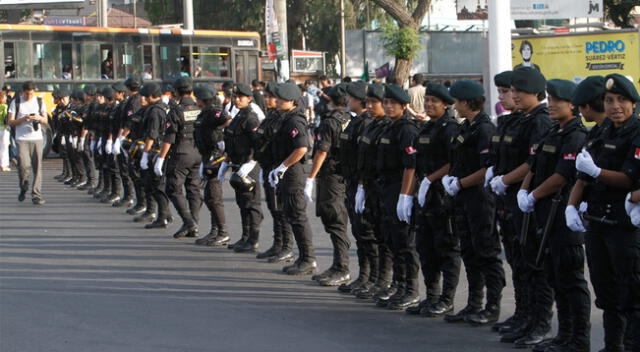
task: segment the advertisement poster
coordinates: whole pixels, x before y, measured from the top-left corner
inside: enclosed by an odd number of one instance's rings
[[[511,15],[513,20],[525,20],[552,19],[583,18],[588,17],[595,18],[600,18],[604,16],[603,0],[511,0]]]
[[[588,76],[595,75],[600,75],[604,76],[611,73],[619,73],[631,79],[637,87],[640,76],[640,48],[638,44],[639,38],[638,32],[618,32],[616,33],[586,33],[578,35],[561,35],[512,39],[512,58],[515,68],[526,66],[534,67],[542,72],[548,80],[556,78],[572,80],[578,82]]]

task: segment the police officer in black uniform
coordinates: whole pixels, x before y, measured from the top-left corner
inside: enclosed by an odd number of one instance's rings
[[[360,222],[370,225],[374,236],[374,243],[364,243],[362,248],[368,248],[363,253],[367,258],[370,272],[367,281],[362,283],[359,287],[351,287],[351,293],[360,298],[371,299],[381,292],[390,295],[388,290],[391,286],[392,262],[392,254],[382,230],[381,214],[383,205],[377,182],[378,177],[377,166],[378,140],[391,120],[385,114],[383,103],[384,97],[384,87],[379,84],[370,84],[367,90],[366,105],[371,121],[364,129],[358,138],[357,157],[357,172],[356,176],[358,183],[354,199],[354,211],[360,218]]]
[[[556,122],[540,142],[530,163],[530,171],[522,183],[522,188],[518,194],[518,202],[522,212],[529,213],[534,212],[543,236],[533,265],[545,267],[549,281],[554,290],[559,326],[558,336],[544,350],[549,351],[590,351],[590,296],[587,283],[584,277],[584,264],[585,258],[582,232],[573,232],[567,227],[562,209],[566,207],[570,190],[575,178],[575,160],[586,139],[586,130],[579,119],[574,114],[574,107],[570,102],[575,90],[575,82],[555,79],[547,82],[550,118]]]
[[[93,115],[97,104],[94,100],[98,89],[93,85],[87,85],[83,88],[84,96],[84,102],[81,109],[83,122],[82,127],[77,144],[77,150],[80,154],[84,166],[87,184],[81,185],[82,181],[78,186],[78,190],[88,190],[88,194],[94,194],[102,188],[102,184],[96,184],[95,175],[95,171],[94,151],[97,140],[95,140],[92,132],[94,128]]]
[[[269,181],[276,190],[277,207],[282,209],[288,222],[291,226],[300,253],[294,264],[283,267],[283,272],[292,275],[307,275],[315,272],[317,265],[312,241],[313,237],[306,213],[306,199],[304,193],[306,175],[303,167],[304,159],[309,148],[309,134],[304,111],[295,105],[302,95],[299,89],[295,84],[286,83],[276,86],[275,93],[277,97],[277,108],[283,120],[282,124],[275,137],[272,150],[273,154],[273,159],[278,166],[269,173]]]
[[[66,149],[71,161],[73,173],[73,177],[69,177],[61,181],[66,184],[75,178],[86,179],[86,171],[82,156],[82,149],[85,145],[80,142],[84,122],[83,117],[84,93],[82,90],[77,89],[72,92],[71,97],[71,110],[68,116],[65,112],[65,121],[68,117],[66,136]],[[88,189],[91,185],[87,183],[83,186],[78,186],[79,191]]]
[[[101,93],[104,98],[104,103],[101,107],[99,126],[100,134],[103,141],[101,151],[102,167],[105,181],[108,186],[104,194],[101,198],[102,203],[112,204],[116,201],[120,200],[121,186],[119,171],[115,166],[115,160],[112,153],[114,123],[114,110],[116,109],[115,92],[110,86],[102,88]]]
[[[253,159],[255,134],[260,122],[257,115],[251,108],[252,92],[250,87],[245,84],[239,83],[234,86],[234,106],[238,108],[239,112],[225,129],[224,135],[225,149],[228,161],[221,164],[219,172],[219,181],[224,181],[226,171],[230,164],[234,173],[229,180],[236,193],[236,201],[240,209],[242,224],[242,237],[235,243],[227,247],[237,252],[255,252],[258,246],[260,227],[263,218],[260,201],[260,187],[258,181],[260,169],[257,165],[257,161]]]
[[[459,80],[451,86],[450,93],[455,100],[455,107],[459,114],[465,119],[456,137],[452,139],[449,174],[443,177],[442,182],[446,192],[454,198],[455,230],[460,237],[462,258],[465,266],[469,288],[468,305],[457,314],[446,316],[445,319],[450,322],[466,321],[476,326],[494,322],[499,318],[502,290],[505,285],[505,279],[500,256],[501,250],[500,241],[492,223],[495,204],[493,199],[483,185],[486,170],[490,161],[490,141],[495,132],[495,127],[491,122],[488,115],[483,112],[484,98],[484,90],[479,83],[469,80]],[[485,287],[487,298],[485,308],[482,308]]]
[[[224,153],[224,128],[231,120],[216,98],[213,90],[208,87],[201,86],[195,88],[194,92],[197,100],[197,104],[201,111],[194,123],[194,130],[193,134],[195,145],[201,157],[201,162],[199,170],[200,176],[205,179],[204,200],[210,213],[211,228],[207,235],[194,241],[197,245],[216,246],[227,245],[229,238],[226,229],[224,206],[222,196],[222,185],[218,178],[218,173],[221,163],[225,160]]]
[[[316,204],[316,215],[321,218],[325,231],[329,234],[333,247],[333,262],[330,268],[311,278],[324,286],[336,286],[348,282],[350,278],[348,262],[348,250],[350,245],[347,233],[347,225],[348,217],[345,202],[345,185],[340,172],[339,155],[340,145],[340,135],[350,121],[351,117],[346,107],[347,103],[347,84],[338,84],[330,92],[332,109],[322,117],[319,127],[315,129],[315,143],[313,153],[313,164],[305,185],[305,195],[308,201],[312,201],[312,197],[317,175],[318,183],[318,188]]]
[[[159,176],[154,172],[154,168],[157,161],[157,157],[160,150],[160,144],[163,137],[169,111],[169,106],[162,102],[162,91],[160,86],[155,83],[147,83],[142,88],[140,93],[145,99],[149,106],[145,109],[143,117],[143,134],[142,138],[145,144],[140,162],[140,166],[142,170],[143,178],[145,178],[145,191],[152,195],[157,205],[157,218],[152,222],[145,225],[146,229],[162,228],[166,228],[168,224],[173,221],[169,207],[169,200],[165,192],[165,180],[164,175]]]
[[[377,163],[379,190],[383,202],[382,211],[382,231],[393,254],[394,278],[398,289],[392,296],[381,298],[377,301],[377,305],[394,309],[405,309],[419,303],[419,286],[418,288],[419,261],[415,246],[415,232],[410,231],[413,201],[412,190],[407,187],[403,188],[403,184],[412,184],[406,180],[413,180],[415,175],[415,158],[417,152],[412,144],[418,133],[417,126],[409,118],[407,110],[410,99],[407,93],[400,87],[396,85],[387,85],[385,89],[384,102],[385,114],[392,120],[379,139],[377,157]]]
[[[426,299],[416,306],[407,308],[407,313],[435,317],[442,316],[453,312],[453,301],[458,283],[461,261],[459,240],[453,228],[453,209],[452,200],[444,191],[441,180],[448,172],[450,167],[449,156],[451,139],[457,135],[459,125],[449,113],[449,106],[454,102],[446,87],[437,83],[428,83],[426,87],[425,100],[425,111],[430,119],[420,131],[413,144],[416,151],[416,183],[420,186],[417,197],[419,208],[415,209],[416,225],[416,248],[419,255],[426,288]],[[439,282],[442,276],[442,288]]]
[[[163,143],[163,147],[155,165],[155,174],[163,174],[162,168],[166,155],[170,155],[166,171],[167,177],[167,185],[166,192],[182,220],[183,224],[173,236],[175,238],[186,237],[198,237],[198,218],[200,209],[202,205],[202,197],[200,193],[201,178],[199,174],[201,159],[196,148],[194,140],[194,124],[201,110],[191,97],[192,89],[192,82],[185,78],[180,78],[173,83],[178,97],[177,106],[173,108],[168,117]],[[186,198],[183,190],[186,189]]]
[[[108,109],[106,99],[103,94],[102,90],[98,90],[95,95],[93,101],[90,105],[91,116],[89,119],[89,132],[93,138],[93,144],[90,148],[93,150],[94,154],[93,158],[95,167],[98,174],[99,183],[100,187],[93,193],[93,197],[97,199],[102,199],[106,197],[111,188],[111,181],[106,168],[106,163],[104,149],[107,140],[108,120]]]
[[[495,218],[500,224],[501,234],[508,260],[512,268],[516,305],[515,315],[494,326],[502,335],[500,341],[523,347],[531,347],[539,344],[549,337],[552,315],[553,293],[544,269],[533,264],[539,247],[541,233],[537,231],[544,225],[537,224],[537,217],[523,214],[517,204],[517,193],[521,183],[529,168],[528,163],[533,156],[541,138],[545,135],[551,125],[546,104],[541,102],[546,97],[545,90],[546,80],[540,72],[531,68],[519,68],[511,73],[511,93],[516,111],[510,115],[504,117],[492,139],[492,150],[494,155],[493,168],[488,169],[485,181],[496,196],[497,204]],[[527,228],[523,230],[523,226],[529,224]]]
[[[632,82],[620,74],[611,74],[605,77],[605,86],[604,109],[610,122],[603,125],[598,137],[588,141],[586,148],[576,157],[576,168],[579,172],[577,177],[584,182],[577,183],[572,192],[569,204],[575,208],[581,200],[587,201],[587,209],[582,218],[587,219],[585,239],[587,259],[591,281],[596,297],[596,306],[603,310],[603,318],[605,351],[623,351],[625,347],[638,348],[640,344],[640,267],[638,259],[640,255],[640,232],[626,215],[625,207],[630,210],[637,206],[638,197],[634,194],[625,201],[626,194],[637,182],[640,175],[638,159],[640,154],[640,121],[634,113],[640,97]],[[633,346],[625,346],[624,341],[625,327],[628,323],[631,330]],[[575,216],[566,216],[569,227],[581,225]]]
[[[133,183],[129,175],[128,165],[126,163],[126,154],[122,154],[122,143],[125,139],[123,136],[124,124],[126,116],[125,111],[127,98],[126,93],[127,89],[124,83],[118,82],[111,85],[114,91],[114,95],[117,106],[113,109],[111,119],[112,149],[111,169],[118,184],[121,184],[124,193],[123,197],[118,199],[112,197],[112,205],[115,207],[132,207],[134,202],[134,190]]]
[[[355,200],[358,188],[358,158],[353,156],[358,155],[358,143],[359,137],[372,120],[366,108],[367,86],[365,82],[360,81],[347,84],[348,108],[353,116],[349,124],[340,135],[340,146],[339,151],[341,172],[346,184],[346,205],[353,235],[356,241],[359,270],[359,274],[355,281],[342,285],[337,289],[341,292],[349,293],[354,290],[371,281],[372,275],[374,280],[378,270],[378,261],[372,262],[377,256],[376,238],[372,224],[355,211]]]
[[[135,205],[128,208],[126,212],[131,215],[139,215],[145,212],[147,209],[146,201],[147,197],[144,191],[144,183],[139,172],[139,162],[133,162],[136,155],[131,155],[132,147],[137,138],[142,138],[137,132],[141,132],[141,113],[138,112],[141,108],[141,98],[139,91],[141,84],[137,78],[133,77],[127,79],[124,83],[129,92],[127,99],[124,101],[123,114],[121,117],[122,125],[122,131],[119,137],[122,146],[123,156],[119,159],[121,164],[120,167],[126,169],[133,185],[136,201]]]
[[[69,92],[66,92],[66,98],[63,103],[60,89],[55,89],[52,93],[53,102],[55,106],[52,112],[50,125],[54,132],[56,137],[53,141],[52,146],[53,150],[59,154],[62,160],[62,170],[61,174],[55,176],[54,179],[59,181],[65,179],[71,172],[70,161],[65,147],[66,143],[64,136],[64,111],[69,102]]]
[[[277,109],[277,98],[275,94],[277,83],[271,82],[266,85],[264,92],[264,107],[266,107],[266,118],[261,122],[260,126],[256,131],[254,159],[258,161],[262,171],[260,175],[261,179],[260,182],[264,189],[267,206],[271,214],[273,221],[273,243],[271,247],[265,251],[257,254],[257,259],[267,259],[272,263],[293,260],[293,233],[290,225],[287,221],[284,212],[277,206],[275,193],[276,189],[272,187],[268,180],[268,176],[272,169],[277,167],[274,160],[272,150],[275,141],[275,137],[282,125],[283,119]]]

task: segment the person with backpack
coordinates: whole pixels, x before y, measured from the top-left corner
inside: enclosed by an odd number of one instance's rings
[[[36,205],[44,205],[45,201],[41,192],[42,174],[43,140],[44,140],[41,124],[47,124],[47,118],[46,108],[42,101],[42,98],[35,96],[35,82],[29,81],[23,84],[22,88],[23,92],[11,102],[8,112],[8,125],[16,128],[16,140],[18,148],[18,161],[20,192],[18,198],[19,201],[24,201],[26,193],[29,187],[29,177],[31,172],[33,172],[32,194],[32,202]]]

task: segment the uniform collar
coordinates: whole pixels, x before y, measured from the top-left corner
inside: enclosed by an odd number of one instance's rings
[[[475,115],[469,124],[473,126],[481,122],[483,122],[490,121],[488,115],[482,111]]]
[[[579,117],[575,117],[569,121],[565,126],[561,127],[560,126],[558,122],[554,127],[554,128],[558,134],[563,134],[561,135],[567,134],[578,128],[582,127],[582,123],[580,118]]]

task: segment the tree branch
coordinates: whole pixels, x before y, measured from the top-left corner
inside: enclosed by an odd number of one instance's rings
[[[412,15],[412,17],[417,26],[420,26],[425,16],[429,9],[431,2],[431,0],[419,0],[419,1]]]
[[[418,25],[414,19],[409,13],[406,8],[394,0],[374,0],[372,1],[382,8],[388,14],[397,21],[400,27],[416,26]],[[420,0],[420,3],[430,1],[428,0]],[[419,3],[416,10],[421,7]]]

